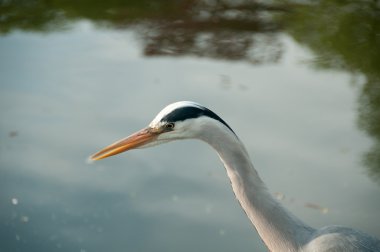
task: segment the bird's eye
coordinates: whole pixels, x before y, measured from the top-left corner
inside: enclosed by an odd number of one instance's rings
[[[174,123],[167,123],[166,125],[165,123],[165,128],[170,130],[173,129],[174,129],[175,125]]]

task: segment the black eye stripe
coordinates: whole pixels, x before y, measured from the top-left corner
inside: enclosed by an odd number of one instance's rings
[[[202,116],[206,116],[216,120],[220,122],[230,129],[234,134],[234,132],[229,126],[226,122],[213,112],[210,110],[204,107],[196,107],[189,106],[185,107],[177,108],[165,116],[161,119],[161,122],[172,122],[183,121],[187,119],[197,118]]]
[[[171,122],[182,121],[186,120],[187,119],[200,117],[202,115],[203,111],[202,109],[194,107],[182,107],[174,110],[161,119],[161,121]]]

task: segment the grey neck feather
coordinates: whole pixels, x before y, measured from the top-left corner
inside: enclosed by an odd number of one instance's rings
[[[219,123],[214,123],[215,127],[199,138],[212,146],[217,152],[226,169],[229,178],[236,197],[262,239],[270,251],[299,251],[302,246],[310,239],[313,229],[305,224],[281,206],[281,204],[273,198],[262,181],[251,163],[249,156],[244,146],[234,133],[222,125],[216,125]]]

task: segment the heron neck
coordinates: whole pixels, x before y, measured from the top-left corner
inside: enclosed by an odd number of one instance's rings
[[[305,224],[281,206],[279,202],[274,199],[254,168],[247,152],[244,146],[238,138],[232,132],[227,134],[224,133],[224,138],[217,134],[208,135],[204,140],[210,144],[217,152],[225,167],[234,192],[243,209],[255,227],[261,238],[270,251],[299,251],[300,247],[307,242],[313,229]]]

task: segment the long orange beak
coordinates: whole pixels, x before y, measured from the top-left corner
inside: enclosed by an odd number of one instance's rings
[[[151,142],[157,138],[158,134],[158,133],[153,131],[149,128],[145,128],[133,134],[106,147],[98,152],[94,154],[89,158],[92,160],[98,160],[106,158],[126,151],[132,149],[137,148]]]

